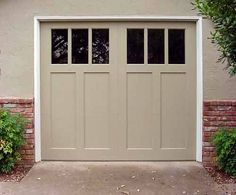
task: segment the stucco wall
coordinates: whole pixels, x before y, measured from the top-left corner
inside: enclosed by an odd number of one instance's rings
[[[0,81],[0,96],[33,97],[33,16],[54,15],[113,15],[156,15],[160,16],[165,15],[186,15],[184,16],[197,15],[193,10],[189,0],[86,0],[88,1],[80,0],[21,0],[0,0],[0,66],[1,70]],[[204,20],[204,38],[203,42],[204,48],[204,95],[205,99],[236,99],[236,89],[235,91],[236,77],[230,79],[224,70],[222,65],[216,63],[218,55],[215,48],[208,39],[210,31],[212,27],[210,21]]]

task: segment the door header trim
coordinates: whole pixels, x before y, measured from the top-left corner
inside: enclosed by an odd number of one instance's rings
[[[114,21],[112,22],[119,21],[140,21],[138,22],[145,21],[195,21],[195,22],[202,19],[202,17],[200,16],[139,16],[131,15],[129,16],[35,16],[34,19],[40,21],[48,21],[46,22],[55,21],[105,21],[109,22]]]

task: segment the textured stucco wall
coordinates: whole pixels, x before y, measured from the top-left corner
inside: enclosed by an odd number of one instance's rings
[[[33,17],[47,15],[53,16],[58,15],[108,15],[149,15],[168,16],[172,15],[185,16],[197,15],[193,10],[189,0],[102,0],[66,0],[68,1],[60,0],[0,0],[0,7],[0,66],[1,70],[0,81],[0,97],[8,96],[23,97],[33,97]],[[235,91],[236,78],[230,78],[224,70],[222,65],[216,63],[218,55],[215,48],[207,38],[212,27],[210,21],[204,20],[204,38],[203,42],[204,48],[204,95],[205,99],[236,99],[236,89]]]

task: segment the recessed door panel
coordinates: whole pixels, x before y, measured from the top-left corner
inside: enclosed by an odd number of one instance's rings
[[[151,73],[128,73],[127,76],[127,149],[152,149],[152,137],[153,135],[152,128],[152,75]]]
[[[85,125],[84,129],[85,133],[85,148],[101,148],[108,149],[111,147],[110,142],[111,138],[110,131],[111,126],[110,125],[110,84],[109,73],[85,73],[84,78],[84,91],[85,89],[84,98],[84,117]]]
[[[187,78],[185,73],[162,73],[161,76],[161,148],[171,149],[178,148],[187,148],[187,136],[188,124],[186,120],[187,116],[187,111],[186,113],[187,105],[186,99],[187,97],[186,82]]]
[[[74,108],[76,104],[76,77],[75,73],[57,73],[53,72],[55,73],[51,73],[51,81],[50,85],[51,93],[51,103],[50,107],[51,119],[51,148],[76,148],[76,138],[75,140],[76,132],[76,112]]]

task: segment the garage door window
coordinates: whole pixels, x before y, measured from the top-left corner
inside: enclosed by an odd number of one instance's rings
[[[144,62],[144,29],[127,29],[127,63],[130,64],[143,64]]]
[[[169,56],[169,64],[185,64],[185,30],[183,29],[169,29],[168,34]]]
[[[51,34],[52,40],[51,38],[52,55],[51,60],[52,58],[52,64],[67,64],[68,62],[68,30],[66,29],[52,29]]]
[[[109,29],[92,29],[92,63],[95,64],[109,64]]]
[[[148,29],[148,64],[164,64],[164,29]]]
[[[88,29],[72,29],[72,63],[75,64],[88,64]]]

